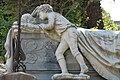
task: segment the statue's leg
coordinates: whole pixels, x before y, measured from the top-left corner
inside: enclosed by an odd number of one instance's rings
[[[79,73],[84,73],[88,72],[88,68],[84,61],[83,56],[81,54],[77,54],[79,55],[76,55],[76,59],[80,65],[81,68],[81,72]]]
[[[55,53],[56,57],[61,69],[62,73],[68,73],[68,72],[65,59],[63,55],[66,50],[68,49],[68,45],[65,40],[61,39],[61,41]]]
[[[84,60],[83,57],[80,52],[79,53],[78,46],[77,46],[77,42],[75,42],[73,40],[71,42],[73,42],[71,44],[69,44],[70,45],[70,49],[73,55],[76,58],[77,61],[80,64],[80,67],[81,67],[81,73],[84,73],[88,71],[88,67],[86,65]],[[73,43],[73,44],[72,44]]]
[[[67,41],[68,45],[69,46],[73,56],[75,57],[77,61],[80,65],[81,71],[81,73],[85,73],[89,70],[88,69],[87,65],[86,65],[82,55],[81,54],[78,49],[78,46],[77,39],[78,41],[77,37],[78,39],[77,32],[73,31],[74,30],[69,30],[68,33],[68,39],[66,36],[65,39]]]

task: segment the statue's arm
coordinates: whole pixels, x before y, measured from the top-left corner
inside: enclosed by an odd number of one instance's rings
[[[21,22],[21,28],[24,28],[22,27],[27,28],[40,28],[39,25],[31,23],[29,23]],[[16,20],[13,24],[12,28],[17,29],[18,27],[18,22]]]
[[[55,19],[54,21],[55,17],[54,13],[48,13],[48,23],[46,25],[45,23],[37,24],[24,22],[21,22],[21,27],[26,28],[37,28],[35,29],[39,28],[38,29],[42,28],[44,30],[50,30],[54,28]],[[14,22],[13,25],[18,25],[18,23],[16,22]],[[19,26],[14,26],[12,27],[17,28]]]
[[[38,25],[44,30],[50,30],[54,28],[55,18],[55,17],[54,13],[48,13],[48,23],[46,24],[42,23]]]

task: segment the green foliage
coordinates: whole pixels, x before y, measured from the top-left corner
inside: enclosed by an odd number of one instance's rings
[[[64,0],[63,1],[63,2],[60,2],[62,3],[58,5],[61,6],[60,9],[60,13],[62,14],[69,20],[73,23],[74,23],[78,26],[83,26],[85,24],[86,20],[86,15],[87,15],[85,11],[87,4],[88,6],[88,1],[86,0],[87,1],[81,0],[66,0],[68,1]],[[84,22],[83,20],[84,18]],[[64,6],[63,4],[64,3]]]
[[[111,18],[109,13],[107,13],[104,9],[102,12],[104,25],[104,29],[107,30],[115,30],[115,31],[119,30],[119,26],[118,28],[119,25],[115,24],[113,20]]]
[[[17,16],[16,16],[14,11],[13,13],[13,8],[9,8],[11,7],[8,5],[9,4],[1,1],[0,4],[0,56],[5,54],[5,52],[4,45],[7,33],[13,22],[16,20]]]

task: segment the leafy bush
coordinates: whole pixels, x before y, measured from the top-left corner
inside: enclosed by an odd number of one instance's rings
[[[120,30],[119,27],[120,29],[120,25],[114,23],[114,22],[111,18],[109,13],[104,10],[102,10],[102,16],[103,14],[102,18],[103,16],[104,28],[106,30],[113,30],[117,31]]]
[[[4,2],[0,2],[0,56],[3,56],[5,53],[4,45],[6,38],[7,33],[11,26],[13,22],[17,20],[17,16],[13,15],[15,14],[13,10],[9,8],[8,4]]]

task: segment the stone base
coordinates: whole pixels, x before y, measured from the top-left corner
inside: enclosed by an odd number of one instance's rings
[[[86,74],[80,75],[68,74],[55,74],[52,76],[52,80],[86,80],[90,79],[90,76]]]
[[[0,80],[37,80],[35,76],[27,73],[21,72],[17,72],[13,73],[8,73],[0,75]]]

